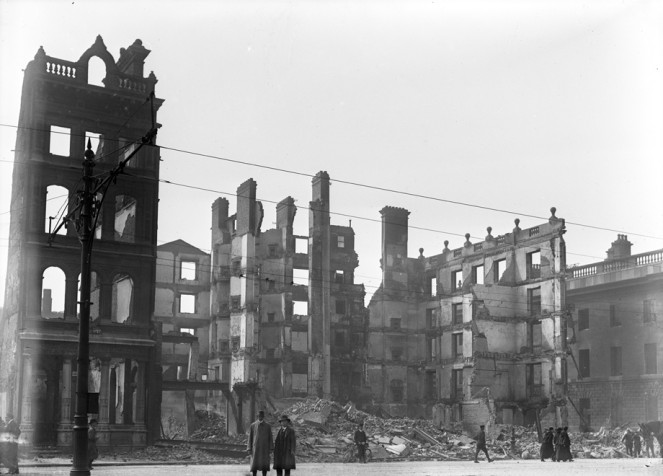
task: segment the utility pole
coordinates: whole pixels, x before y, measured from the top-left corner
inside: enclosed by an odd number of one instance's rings
[[[78,355],[77,360],[77,376],[76,407],[73,430],[73,466],[69,475],[90,475],[88,460],[88,383],[89,361],[89,328],[90,310],[92,245],[93,239],[92,220],[94,195],[92,191],[95,180],[92,176],[95,155],[91,148],[91,142],[88,138],[87,149],[84,154],[83,171],[84,190],[81,197],[82,206],[79,221],[79,239],[81,243],[81,280]]]

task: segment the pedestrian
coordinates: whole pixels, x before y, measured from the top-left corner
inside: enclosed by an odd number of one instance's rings
[[[492,462],[489,456],[487,451],[486,442],[485,425],[480,425],[480,431],[478,435],[474,438],[476,441],[476,447],[474,463],[478,463],[478,457],[479,451],[483,451],[485,453],[488,463]]]
[[[654,437],[652,433],[644,433],[643,438],[645,446],[645,451],[648,457],[652,458],[655,457],[654,446]]]
[[[97,446],[97,429],[96,431],[98,421],[95,419],[91,419],[89,423],[88,432],[88,450],[87,454],[88,458],[88,465],[89,469],[92,469],[92,464],[94,460],[98,458],[99,454]]]
[[[354,440],[356,447],[357,445],[358,458],[361,463],[366,463],[366,456],[367,436],[364,430],[364,422],[358,422],[357,429],[354,434]]]
[[[626,447],[626,451],[629,456],[633,456],[633,435],[630,429],[627,429],[625,434],[623,435],[622,440],[624,443]]]
[[[8,474],[19,474],[18,457],[18,441],[21,431],[17,422],[15,421],[12,413],[7,413],[6,418],[6,423],[4,431],[4,445],[5,443],[3,458],[3,463],[9,470]]]
[[[296,451],[296,434],[287,415],[282,415],[279,421],[281,425],[274,442],[274,461],[273,468],[276,470],[277,476],[289,476],[291,470],[296,469],[296,463],[295,459]]]
[[[570,437],[568,433],[568,427],[564,427],[561,433],[562,461],[573,461],[573,457],[571,451],[571,444]]]
[[[560,458],[562,450],[561,448],[562,442],[562,434],[561,436],[562,429],[563,428],[559,427],[555,430],[555,433],[553,437],[553,442],[555,454],[555,458],[553,459],[557,462],[561,462]]]
[[[550,427],[544,434],[543,439],[541,446],[540,453],[542,463],[545,459],[550,458],[555,462],[555,452],[553,440],[554,438],[554,428]]]
[[[247,450],[251,455],[251,465],[250,470],[253,476],[256,476],[258,471],[262,471],[262,475],[266,476],[270,469],[270,451],[272,450],[273,442],[272,430],[270,425],[264,421],[264,411],[260,410],[256,421],[251,424],[247,446]]]
[[[641,453],[641,439],[640,434],[636,432],[633,437],[633,447],[634,457],[639,458]]]

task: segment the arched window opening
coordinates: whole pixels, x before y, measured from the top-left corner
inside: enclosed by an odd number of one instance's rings
[[[91,275],[90,312],[90,320],[94,321],[99,318],[99,309],[100,289],[100,285],[97,273],[92,271]],[[78,280],[78,296],[77,294],[78,312],[77,317],[81,318],[80,317],[81,311],[81,276],[79,273]]]
[[[53,185],[48,186],[46,192],[45,217],[45,232],[48,233],[52,232],[57,226],[60,220],[68,214],[68,209],[69,193],[67,189],[61,186]],[[67,231],[65,226],[63,226],[58,230],[57,234],[62,235],[66,235]]]
[[[88,84],[102,87],[106,87],[103,82],[106,76],[106,66],[102,59],[98,57],[94,56],[89,59],[88,65]]]
[[[49,267],[44,272],[42,278],[41,303],[41,317],[48,319],[64,319],[64,311],[66,283],[66,277],[64,272],[59,267]]]
[[[115,203],[115,240],[118,241],[132,243],[135,241],[136,207],[136,200],[132,197],[125,195],[117,195]]]
[[[113,280],[112,291],[112,305],[111,318],[112,322],[120,323],[124,323],[130,320],[132,315],[133,297],[133,281],[127,274],[117,274]]]

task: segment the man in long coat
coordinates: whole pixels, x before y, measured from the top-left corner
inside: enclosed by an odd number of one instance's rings
[[[540,450],[540,455],[542,463],[545,459],[550,458],[555,462],[555,450],[553,441],[554,437],[554,428],[550,427],[544,434],[543,439]]]
[[[253,476],[256,476],[257,471],[262,471],[263,476],[266,476],[270,469],[270,453],[273,443],[272,430],[270,425],[264,421],[264,411],[258,411],[258,420],[251,424],[249,436],[247,444],[247,450],[251,455],[251,466],[250,470]]]
[[[295,456],[296,450],[296,437],[294,429],[290,425],[290,421],[287,415],[282,415],[278,422],[282,425],[275,438],[274,449],[274,468],[278,476],[282,476],[285,471],[285,476],[289,476],[291,470],[296,468]]]

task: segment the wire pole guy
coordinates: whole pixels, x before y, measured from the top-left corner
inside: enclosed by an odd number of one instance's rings
[[[90,475],[88,457],[88,386],[89,358],[89,332],[91,281],[91,265],[93,236],[92,227],[92,219],[94,195],[92,191],[95,180],[92,176],[95,155],[91,148],[91,142],[88,138],[87,149],[84,154],[83,171],[84,190],[81,197],[82,207],[79,222],[79,240],[81,244],[81,278],[79,332],[77,366],[77,379],[76,402],[73,431],[73,466],[69,475]]]

